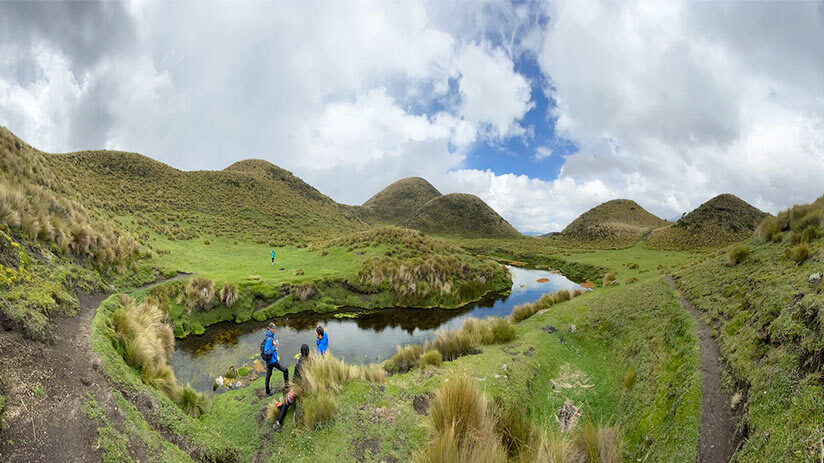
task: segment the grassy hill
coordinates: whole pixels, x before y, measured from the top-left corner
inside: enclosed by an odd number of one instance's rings
[[[455,193],[436,197],[430,200],[420,208],[404,222],[405,226],[430,233],[455,236],[478,237],[516,237],[521,235],[511,225],[481,199],[474,195],[459,193]]]
[[[726,382],[736,393],[733,399],[742,423],[740,427],[744,441],[735,461],[750,462],[794,461],[819,461],[821,454],[821,424],[824,419],[824,338],[821,307],[824,302],[824,284],[821,277],[824,265],[824,196],[811,206],[798,206],[775,217],[768,217],[758,228],[759,235],[677,272],[678,285],[712,327],[728,370]]]
[[[45,157],[48,166],[63,179],[82,178],[86,181],[68,187],[97,207],[118,216],[133,216],[135,225],[171,239],[185,239],[220,236],[241,238],[268,245],[303,244],[328,235],[366,228],[365,224],[354,214],[290,173],[265,161],[255,160],[241,161],[221,171],[204,171],[184,172],[138,154],[110,151],[86,151]]]
[[[366,201],[362,207],[371,221],[385,224],[400,225],[431,199],[441,196],[441,194],[437,189],[424,179],[419,177],[411,177],[398,180],[385,188]]]
[[[576,246],[614,248],[629,247],[636,243],[650,230],[666,226],[667,222],[655,216],[633,201],[625,199],[617,199],[606,202],[591,209],[580,216],[566,227],[562,233],[547,237],[558,244],[565,246]]]
[[[748,238],[766,214],[734,195],[728,194],[721,194],[703,204],[672,225],[654,231],[647,241],[648,246],[655,249],[698,249],[722,247]]]

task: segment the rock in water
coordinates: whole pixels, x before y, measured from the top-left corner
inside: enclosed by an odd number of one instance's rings
[[[224,379],[222,376],[215,378],[215,383],[216,385],[217,383],[218,387],[222,387],[224,384]]]

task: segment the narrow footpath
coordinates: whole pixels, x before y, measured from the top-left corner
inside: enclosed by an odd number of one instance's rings
[[[698,448],[698,463],[728,463],[736,450],[734,439],[734,419],[730,408],[731,398],[722,388],[719,368],[720,352],[718,344],[711,336],[709,327],[703,322],[698,312],[692,305],[680,292],[671,276],[667,276],[668,282],[679,298],[682,306],[688,311],[695,321],[700,345],[702,381],[702,392],[701,415]]]

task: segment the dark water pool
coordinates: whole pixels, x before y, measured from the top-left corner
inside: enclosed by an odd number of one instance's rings
[[[466,317],[508,316],[515,305],[536,300],[543,293],[582,288],[562,275],[543,271],[509,267],[513,278],[512,294],[504,298],[485,301],[457,310],[395,308],[375,311],[362,315],[346,311],[328,314],[301,313],[275,319],[280,346],[279,353],[282,364],[293,365],[301,344],[305,343],[314,348],[314,330],[317,325],[324,326],[329,337],[331,352],[353,363],[364,363],[382,361],[394,355],[396,345],[422,343],[434,336],[435,330],[460,327]],[[224,374],[229,366],[251,365],[259,356],[259,345],[268,322],[253,322],[243,324],[225,323],[213,325],[201,336],[191,336],[178,342],[171,363],[179,381],[183,384],[189,383],[199,391],[211,391],[213,380]],[[275,372],[276,385],[282,381],[279,372]],[[537,282],[547,278],[548,282]]]

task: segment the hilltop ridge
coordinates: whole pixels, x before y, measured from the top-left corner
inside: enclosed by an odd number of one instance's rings
[[[463,193],[454,193],[432,198],[403,223],[406,226],[430,233],[449,235],[475,237],[517,237],[521,234],[481,199],[474,195]]]
[[[652,248],[665,249],[699,249],[725,246],[748,238],[766,214],[733,194],[720,194],[709,200],[673,224],[654,231],[648,240],[647,245]]]
[[[634,201],[627,199],[615,199],[596,206],[581,215],[572,222],[559,234],[551,234],[545,235],[559,244],[616,247],[628,247],[639,241],[648,232],[653,229],[666,226],[667,222],[650,213]]]
[[[408,177],[396,181],[374,195],[361,206],[367,213],[372,222],[385,224],[400,225],[420,208],[432,199],[441,196],[440,192],[425,179],[418,177]]]

